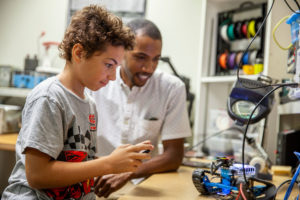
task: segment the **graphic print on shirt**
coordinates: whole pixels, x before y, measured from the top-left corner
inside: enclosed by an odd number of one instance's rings
[[[76,132],[73,127],[68,130],[67,140],[64,143],[64,149],[60,154],[56,160],[62,161],[71,162],[81,162],[89,160],[92,158],[96,151],[96,147],[91,145],[91,131],[87,130],[84,135],[78,125]],[[93,192],[94,188],[94,179],[90,179],[70,186],[58,188],[48,189],[44,190],[48,196],[52,199],[62,200],[63,199],[76,199],[74,200],[80,199],[88,193]],[[89,116],[89,120],[91,124],[91,118]],[[96,134],[93,130],[92,134]]]
[[[96,131],[96,124],[95,115],[94,114],[90,114],[89,117],[90,127],[90,131]]]

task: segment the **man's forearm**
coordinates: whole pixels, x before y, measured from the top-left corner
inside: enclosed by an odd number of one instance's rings
[[[154,173],[173,171],[177,169],[180,165],[182,162],[182,160],[184,152],[184,148],[183,146],[184,140],[185,139],[181,138],[179,139],[167,140],[162,142],[164,151],[163,154],[158,155],[149,160],[141,165],[136,172],[133,173],[131,178],[136,178],[148,176]]]
[[[164,172],[177,170],[180,165],[182,161],[182,157],[178,156],[180,157],[169,156],[162,154],[163,155],[159,155],[149,160],[141,165],[136,172],[132,173],[131,179],[132,178],[136,178],[148,176],[154,173]]]

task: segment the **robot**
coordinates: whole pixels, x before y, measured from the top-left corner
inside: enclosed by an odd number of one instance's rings
[[[255,167],[248,165],[244,165],[245,173],[247,177],[248,181],[247,183],[244,181],[243,174],[243,168],[242,164],[234,163],[234,161],[225,157],[218,157],[217,160],[211,163],[211,169],[209,170],[199,169],[201,168],[195,169],[192,175],[192,178],[194,185],[201,195],[218,195],[222,197],[230,196],[235,199],[243,199],[246,197],[247,199],[268,200],[275,199],[276,191],[276,187],[271,183],[255,178],[254,179],[255,171]],[[212,182],[213,178],[218,178],[221,180],[218,182]],[[253,184],[256,182],[262,183],[263,185]],[[210,181],[208,174],[209,174],[213,177]],[[233,196],[241,196],[237,198]],[[246,187],[246,183],[248,186]]]

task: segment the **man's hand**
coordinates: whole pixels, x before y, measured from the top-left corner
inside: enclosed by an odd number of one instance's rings
[[[116,174],[111,174],[105,175],[101,177],[98,177],[95,182],[95,194],[99,197],[103,197],[107,198],[110,194],[116,191],[125,185],[131,178],[132,172],[124,172],[126,173]]]

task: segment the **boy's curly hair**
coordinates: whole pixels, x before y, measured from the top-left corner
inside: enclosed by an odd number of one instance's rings
[[[110,44],[114,46],[123,46],[127,50],[132,50],[134,45],[134,35],[128,27],[124,26],[121,19],[113,14],[109,12],[104,8],[96,5],[90,5],[75,13],[71,20],[71,22],[66,31],[63,40],[59,46],[60,56],[68,61],[71,61],[72,55],[72,49],[74,45],[78,43],[82,45],[84,49],[85,54],[85,58],[89,58],[91,56],[97,51],[101,51],[105,50],[106,46]]]

